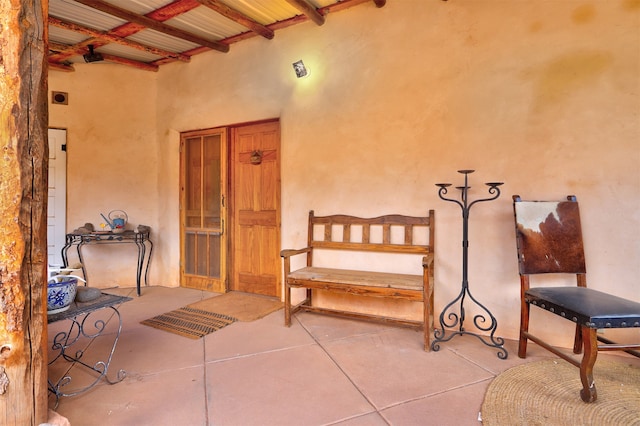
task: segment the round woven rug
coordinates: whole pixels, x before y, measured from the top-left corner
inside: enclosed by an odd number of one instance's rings
[[[580,397],[581,384],[578,368],[561,359],[553,359],[524,364],[510,369],[496,377],[488,387],[481,411],[483,425],[614,425],[635,426],[640,425],[640,368],[621,361],[597,360],[594,369],[594,379],[597,391],[597,400],[592,403],[584,403]]]

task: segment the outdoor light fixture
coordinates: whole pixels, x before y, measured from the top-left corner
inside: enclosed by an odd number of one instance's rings
[[[90,44],[89,46],[88,44],[89,53],[84,54],[83,57],[86,63],[96,62],[104,60],[103,56],[99,53],[94,52],[94,46]]]
[[[293,67],[296,74],[297,78],[300,78],[305,77],[309,75],[309,70],[305,66],[302,60],[293,63]]]

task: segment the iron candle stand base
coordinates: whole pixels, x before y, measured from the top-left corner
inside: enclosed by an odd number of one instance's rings
[[[499,187],[503,182],[490,182],[485,184],[489,187],[488,191],[491,197],[475,200],[469,203],[468,196],[468,175],[475,170],[459,170],[458,172],[464,175],[464,186],[455,187],[461,191],[461,199],[457,200],[445,197],[451,184],[447,183],[436,184],[439,188],[438,195],[443,200],[455,203],[461,207],[463,220],[463,239],[462,243],[463,251],[462,274],[463,276],[461,290],[457,297],[445,306],[439,317],[440,329],[435,328],[434,339],[431,346],[432,350],[436,351],[440,350],[440,343],[449,341],[456,336],[465,334],[475,336],[484,344],[498,349],[497,356],[501,359],[505,359],[509,356],[504,346],[504,339],[500,337],[495,337],[497,326],[497,320],[486,307],[473,297],[469,289],[468,278],[468,227],[469,211],[474,204],[497,199],[500,195]],[[485,312],[474,316],[473,323],[478,330],[489,333],[489,337],[468,331],[464,329],[465,313],[464,301],[467,297]],[[459,306],[458,312],[454,310]]]

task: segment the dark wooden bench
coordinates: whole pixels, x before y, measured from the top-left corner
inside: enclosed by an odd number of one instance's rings
[[[430,351],[430,335],[433,329],[434,241],[434,211],[430,209],[428,217],[416,217],[393,214],[372,218],[362,218],[345,215],[315,216],[313,211],[309,211],[307,247],[295,250],[289,249],[280,251],[284,264],[285,306],[285,325],[290,327],[292,314],[300,310],[337,315],[342,317],[362,319],[423,329],[425,350]],[[332,250],[386,253],[390,255],[405,254],[422,255],[421,275],[387,272],[331,268],[314,266],[314,252],[318,250]],[[423,302],[423,315],[420,321],[314,306],[312,300],[313,290],[318,290],[364,296]],[[306,298],[296,306],[291,305],[291,288],[306,288]],[[306,253],[306,266],[291,272],[291,257]],[[419,230],[423,231],[424,241],[417,245]],[[322,232],[316,232],[319,226]],[[391,237],[400,235],[400,239]]]

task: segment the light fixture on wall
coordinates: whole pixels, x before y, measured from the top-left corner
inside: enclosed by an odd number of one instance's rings
[[[309,75],[309,70],[305,65],[302,60],[298,60],[300,61],[295,62],[292,64],[297,77],[298,78],[300,78],[305,77]]]
[[[100,53],[94,52],[94,47],[92,44],[88,45],[89,53],[84,54],[83,57],[86,63],[96,62],[105,60],[104,59],[103,57]]]

